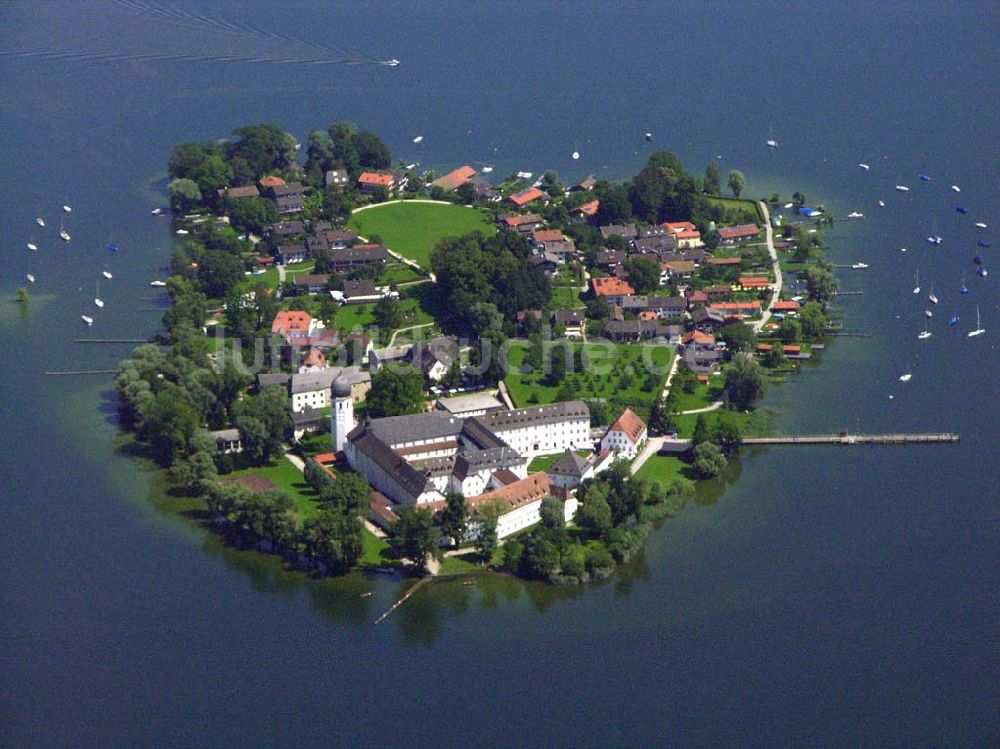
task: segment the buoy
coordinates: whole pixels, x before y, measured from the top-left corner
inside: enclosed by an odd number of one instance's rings
[[[580,156],[579,152],[575,151],[572,153],[572,157],[575,161],[576,160],[580,158]]]

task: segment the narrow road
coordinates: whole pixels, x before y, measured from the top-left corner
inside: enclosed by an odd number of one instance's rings
[[[680,412],[680,415],[686,415],[706,413],[714,411],[720,408],[724,405],[723,401],[715,401],[709,406],[697,409],[688,410]]]
[[[393,346],[396,338],[399,333],[425,328],[433,327],[435,323],[425,323],[401,328],[394,330],[387,345],[391,348]]]
[[[783,280],[779,261],[773,239],[773,230],[768,207],[762,200],[758,204],[764,216],[766,244],[770,256],[775,277],[775,282],[772,296],[767,308],[763,311],[761,319],[753,324],[754,333],[759,333],[767,323],[771,317],[774,304],[779,300],[783,284]]]

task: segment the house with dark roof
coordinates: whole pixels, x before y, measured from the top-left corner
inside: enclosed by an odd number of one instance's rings
[[[596,177],[592,174],[586,177],[579,182],[569,188],[570,192],[584,191],[591,190],[595,185],[597,181]]]
[[[305,295],[319,293],[327,291],[327,285],[329,278],[329,274],[301,274],[294,276],[293,282],[295,295]]]
[[[618,235],[628,241],[635,240],[638,236],[638,232],[634,223],[627,223],[629,224],[617,225],[614,224],[600,227],[600,233],[605,240],[609,239],[612,235]]]
[[[576,309],[570,310],[563,309],[553,311],[551,315],[551,322],[554,326],[562,324],[567,338],[578,338],[582,337],[585,329],[586,321],[584,311]]]
[[[330,257],[332,266],[337,272],[347,271],[354,267],[377,264],[385,265],[390,256],[386,248],[378,244],[357,244],[352,246],[338,247],[331,248]]]
[[[592,462],[570,450],[566,450],[550,468],[547,473],[555,485],[565,489],[574,489],[587,479],[594,478],[594,466]]]
[[[279,244],[276,249],[276,257],[279,263],[285,265],[304,262],[312,258],[312,253],[304,243],[295,243],[291,244]]]
[[[504,214],[498,217],[499,223],[505,228],[522,232],[529,234],[539,227],[543,225],[544,221],[541,215],[536,213],[531,213],[527,214]]]
[[[382,298],[383,294],[371,279],[361,279],[357,280],[345,280],[342,287],[343,303],[348,304],[361,304],[375,302]]]
[[[302,194],[280,196],[274,199],[278,213],[282,215],[292,214],[301,212],[304,207],[303,198]]]
[[[708,333],[713,333],[726,324],[725,316],[720,312],[704,306],[696,307],[691,313],[691,316],[695,329]]]
[[[347,171],[342,169],[327,170],[324,177],[324,186],[329,187],[334,187],[342,189],[347,188],[349,181],[349,179]]]
[[[234,200],[239,199],[260,197],[260,193],[256,185],[248,185],[244,186],[225,188],[218,190],[217,193],[220,197]]]
[[[410,361],[414,367],[418,369],[430,380],[434,382],[440,382],[447,373],[454,362],[459,360],[458,343],[453,339],[446,337],[441,337],[426,341],[418,341],[414,343],[410,351]]]
[[[285,239],[304,234],[305,228],[301,221],[282,221],[271,225],[267,231],[268,236],[274,239]]]

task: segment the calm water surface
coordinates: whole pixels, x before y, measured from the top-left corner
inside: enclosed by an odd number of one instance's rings
[[[493,3],[349,4],[138,2],[10,2],[0,8],[0,115],[9,188],[0,207],[0,236],[7,254],[0,275],[4,429],[0,433],[0,535],[7,560],[0,578],[0,743],[7,746],[491,744],[514,745],[801,745],[980,746],[998,743],[998,499],[996,414],[1000,408],[996,247],[983,251],[993,275],[974,278],[974,219],[999,224],[997,11],[995,4],[777,4],[577,4]],[[868,219],[836,229],[830,251],[836,263],[869,262],[868,272],[842,271],[843,288],[866,292],[838,304],[850,324],[873,337],[838,341],[811,367],[766,398],[781,430],[954,430],[963,435],[959,446],[888,449],[786,449],[755,453],[649,540],[645,554],[609,583],[569,592],[497,577],[476,586],[435,583],[377,628],[369,622],[400,593],[403,583],[350,578],[318,584],[282,572],[268,559],[227,550],[172,508],[154,474],[118,452],[105,379],[44,378],[44,369],[113,367],[124,349],[74,345],[100,269],[113,271],[93,333],[109,337],[146,336],[159,318],[148,282],[170,255],[167,222],[150,218],[169,148],[180,140],[218,138],[241,124],[274,121],[304,140],[310,130],[346,118],[383,135],[398,157],[436,168],[490,162],[498,173],[554,168],[568,181],[591,173],[618,179],[637,171],[654,147],[672,149],[696,172],[712,157],[747,173],[749,195],[794,192]],[[925,300],[910,294],[916,270],[941,298],[929,341],[917,342]],[[28,312],[8,302],[27,271],[39,277]],[[69,246],[54,240],[60,205],[68,201]],[[400,58],[399,68],[328,61]],[[969,341],[978,302],[988,335]],[[954,181],[971,216],[955,213]],[[932,232],[946,237],[937,249],[922,242]],[[972,294],[958,294],[963,272]]]

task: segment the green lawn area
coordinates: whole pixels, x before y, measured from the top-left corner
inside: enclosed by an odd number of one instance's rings
[[[358,566],[368,567],[392,566],[398,564],[397,560],[393,559],[389,551],[389,546],[388,542],[375,536],[367,527],[362,527],[363,552]]]
[[[380,285],[390,285],[425,280],[425,276],[422,276],[409,266],[397,261],[392,261],[387,263],[377,282]]]
[[[714,427],[716,419],[722,414],[727,414],[735,416],[744,437],[755,436],[767,436],[770,432],[770,417],[765,410],[759,409],[749,413],[720,410],[703,414],[710,431]],[[678,435],[682,438],[690,438],[693,433],[699,414],[674,416],[674,420],[678,428]]]
[[[441,565],[440,574],[445,575],[458,575],[478,571],[483,569],[475,559],[477,555],[473,551],[456,556],[449,556],[444,558]]]
[[[555,309],[579,309],[585,306],[580,297],[579,287],[563,286],[552,286],[552,307]]]
[[[250,475],[257,475],[270,480],[278,490],[284,491],[296,503],[300,517],[304,519],[317,513],[319,509],[318,495],[306,482],[301,472],[286,457],[282,456],[272,459],[272,465],[235,471],[228,476],[235,477]]]
[[[424,201],[396,201],[353,213],[348,225],[362,236],[369,238],[373,235],[379,235],[386,247],[416,262],[425,268],[430,268],[430,254],[437,242],[444,237],[461,236],[478,230],[488,235],[496,233],[496,227],[484,211],[459,205],[431,203]]]
[[[435,314],[440,300],[436,294],[436,288],[433,282],[406,287],[400,290],[400,304],[404,314],[403,328],[436,322]],[[338,308],[334,322],[334,327],[339,330],[349,332],[357,326],[363,329],[374,324],[373,312],[376,304],[363,304],[359,305],[343,305]]]
[[[698,409],[707,407],[720,398],[724,387],[724,378],[716,375],[711,377],[708,384],[699,384],[693,394],[684,393],[677,389],[671,388],[677,403],[677,408],[679,412]]]
[[[573,343],[574,350],[582,348],[594,357],[589,371],[567,374],[567,380],[579,399],[601,399],[630,405],[645,419],[649,410],[662,391],[662,385],[674,354],[673,347],[642,344],[619,344],[612,347],[606,345]],[[526,350],[521,347],[513,347],[510,353],[511,373],[504,379],[516,405],[520,407],[554,402],[560,386],[543,384],[544,373],[522,374],[518,372],[524,361]],[[644,349],[649,360],[663,374],[655,374],[656,386],[649,390],[644,389],[647,377],[643,356]],[[630,367],[633,373],[630,382],[628,372]],[[618,414],[608,414],[614,419]]]
[[[643,464],[636,476],[650,483],[659,483],[666,489],[674,479],[680,476],[688,478],[684,473],[688,465],[678,457],[653,455]]]
[[[728,211],[742,209],[748,211],[757,218],[756,224],[760,225],[764,225],[764,219],[757,201],[746,199],[741,199],[722,197],[706,197],[707,201],[712,204],[721,206]]]

